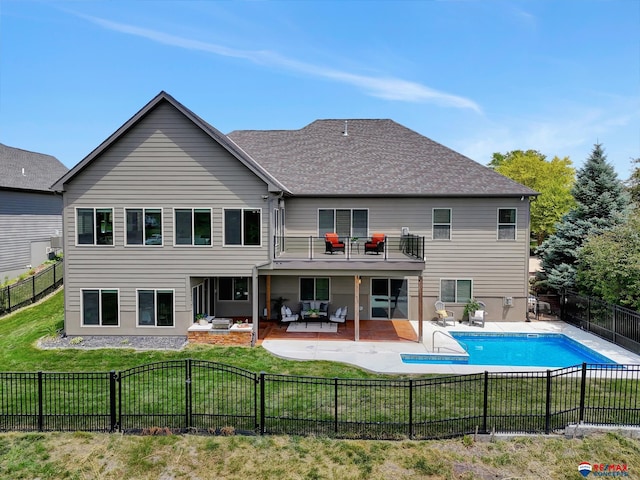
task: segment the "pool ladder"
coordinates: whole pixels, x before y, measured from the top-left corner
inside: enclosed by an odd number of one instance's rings
[[[465,343],[461,341],[456,339],[448,333],[441,330],[434,330],[433,334],[432,335],[432,344],[434,351],[436,350],[435,341],[435,335],[437,334],[441,334],[451,339],[463,348],[464,352],[464,353],[468,353],[468,347]],[[440,352],[440,348],[449,348],[447,347],[436,347],[438,348],[438,352]]]

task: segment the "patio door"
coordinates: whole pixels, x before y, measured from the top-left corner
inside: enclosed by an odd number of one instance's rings
[[[201,283],[197,285],[192,288],[192,299],[193,313],[194,317],[199,314],[207,313],[209,315],[214,315],[210,308],[209,295],[209,279],[207,278]]]
[[[371,278],[371,285],[370,301],[371,309],[371,318],[383,320],[396,319],[408,319],[408,313],[407,279],[383,278]]]

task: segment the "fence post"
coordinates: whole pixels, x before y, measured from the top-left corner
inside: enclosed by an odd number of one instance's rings
[[[484,384],[483,407],[483,425],[482,429],[483,433],[488,433],[487,428],[488,404],[488,387],[489,375],[488,371],[484,371]]]
[[[339,411],[338,402],[338,378],[334,376],[334,433],[338,434],[338,409]]]
[[[551,406],[551,370],[547,370],[546,395],[546,401],[545,424],[545,434],[550,434],[550,428]]]
[[[192,397],[191,399],[192,391],[191,385],[192,379],[192,360],[189,358],[185,360],[185,417],[186,429],[190,429],[192,425]]]
[[[36,275],[35,274],[31,276],[32,283],[32,303],[35,303],[36,299],[36,295],[35,282]]]
[[[579,424],[584,423],[585,399],[586,393],[586,384],[587,364],[583,362],[582,367],[581,383],[580,392],[579,418]]]
[[[12,311],[11,306],[11,297],[10,293],[11,291],[11,287],[9,284],[7,287],[7,305],[9,314]]]
[[[116,373],[113,369],[110,373],[109,382],[110,404],[110,432],[114,432],[117,428],[116,405]]]
[[[260,386],[260,434],[263,435],[265,434],[265,372],[260,372],[259,376]]]
[[[413,439],[414,435],[413,414],[413,381],[411,378],[409,381],[409,439]]]
[[[39,370],[38,375],[38,431],[43,431],[43,372]]]

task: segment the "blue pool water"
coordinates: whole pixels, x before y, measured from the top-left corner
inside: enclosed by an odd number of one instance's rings
[[[547,367],[566,367],[580,364],[584,362],[598,364],[615,364],[617,363],[572,339],[562,334],[473,333],[449,332],[467,351],[468,355],[451,355],[447,353],[437,354],[402,354],[403,363],[454,364]]]

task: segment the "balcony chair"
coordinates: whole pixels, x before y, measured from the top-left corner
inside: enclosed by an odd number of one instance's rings
[[[437,301],[435,304],[436,313],[438,317],[438,324],[441,324],[442,326],[446,326],[448,321],[451,321],[452,325],[455,325],[455,321],[454,312],[446,309],[445,303],[441,301]]]
[[[337,233],[325,233],[325,247],[326,245],[325,253],[333,254],[335,252],[340,252],[345,253],[345,243],[340,241],[339,237],[338,237]]]
[[[383,233],[374,233],[371,239],[365,243],[364,249],[364,253],[373,252],[377,254],[384,252],[385,239],[387,239]]]
[[[344,307],[339,307],[334,314],[330,316],[329,320],[332,322],[341,323],[345,323],[348,307],[346,306]]]
[[[283,305],[281,308],[281,315],[282,317],[281,322],[286,323],[297,321],[298,321],[300,315],[292,313],[291,309],[288,307]]]
[[[480,324],[484,329],[485,323],[486,310],[486,305],[482,302],[477,302],[480,306],[480,308],[474,312],[469,313],[469,325],[476,324],[474,323]]]

